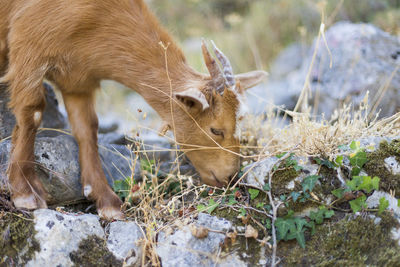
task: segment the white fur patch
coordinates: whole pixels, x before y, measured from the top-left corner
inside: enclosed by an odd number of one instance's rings
[[[34,114],[33,119],[34,117],[34,122],[36,126],[39,126],[40,122],[41,124],[42,116],[42,112],[38,111],[37,110]]]
[[[13,202],[16,208],[23,208],[31,210],[39,208],[38,207],[34,195],[30,195],[26,197],[18,197],[13,199]]]
[[[234,137],[240,139],[241,134],[240,123],[240,118],[244,116],[248,111],[249,109],[247,105],[247,100],[245,96],[237,92],[236,91],[234,86],[233,88],[233,92],[234,92],[239,103],[238,108],[236,111],[236,125]]]
[[[91,185],[87,185],[85,186],[84,187],[84,195],[87,199],[92,191],[92,189]]]
[[[121,211],[114,208],[104,208],[99,210],[98,209],[98,214],[101,218],[109,220],[114,220],[112,219],[119,220],[123,220],[125,217],[123,213]]]

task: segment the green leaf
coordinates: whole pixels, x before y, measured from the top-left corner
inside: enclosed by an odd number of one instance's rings
[[[366,197],[367,196],[363,195],[359,197],[358,198],[353,200],[349,202],[352,210],[353,210],[354,214],[355,213],[361,210],[366,207]]]
[[[364,190],[368,193],[370,193],[373,189],[372,184],[372,180],[370,176],[362,176],[362,183],[358,186],[358,190]]]
[[[207,208],[205,205],[201,204],[200,204],[196,206],[196,208],[198,212],[202,212],[206,210]]]
[[[283,157],[283,156],[287,154],[287,152],[282,152],[284,153],[281,153],[275,156],[279,159]]]
[[[243,207],[239,209],[240,212],[240,216],[245,217],[246,215],[246,211]]]
[[[311,192],[313,189],[317,181],[320,177],[321,176],[316,175],[313,175],[305,177],[301,184],[302,184],[303,191],[306,192],[308,189]]]
[[[397,206],[400,207],[400,199],[398,199]]]
[[[366,152],[362,151],[358,151],[356,154],[351,157],[350,155],[350,164],[354,167],[362,168],[363,166],[367,161],[367,156]]]
[[[379,190],[379,186],[380,178],[376,176],[372,178],[372,188],[375,190]]]
[[[257,189],[249,188],[248,191],[250,195],[251,200],[254,200],[259,194],[259,190]]]
[[[229,195],[228,205],[230,205],[230,206],[235,204],[238,203],[233,195],[231,195],[230,197]]]
[[[280,240],[286,240],[286,236],[288,233],[290,228],[294,225],[294,221],[291,219],[276,218],[275,224],[277,232],[277,238]]]
[[[268,191],[270,191],[270,187],[268,183],[267,183],[263,186],[263,190]]]
[[[361,168],[357,167],[353,167],[351,171],[351,176],[356,176],[360,174],[361,170]]]
[[[335,213],[334,210],[327,210],[324,215],[325,218],[332,218],[330,217],[334,216]]]
[[[271,229],[272,228],[272,224],[270,219],[266,219],[265,226],[267,229]]]
[[[259,202],[256,204],[256,208],[263,208],[265,204],[264,202]]]
[[[358,141],[352,141],[350,145],[350,149],[352,149],[354,151],[358,150],[360,147],[360,142]]]
[[[342,166],[343,164],[343,156],[341,155],[339,156],[337,156],[335,160],[335,162],[338,166]]]
[[[323,222],[324,216],[323,217],[323,212],[317,211],[318,212],[310,211],[309,218],[314,221],[318,224],[321,224]]]
[[[383,197],[379,199],[379,204],[378,213],[379,215],[385,210],[389,207],[389,201],[384,197]]]
[[[293,220],[295,224],[295,227],[292,223],[289,228],[289,232],[287,236],[287,240],[296,239],[299,245],[303,248],[305,248],[305,235],[304,237],[305,227],[304,227],[307,223],[307,221],[305,219],[301,218],[294,218]]]
[[[218,207],[219,203],[215,202],[214,199],[210,199],[209,202],[208,209],[207,207],[207,212],[210,214]]]
[[[298,192],[292,191],[294,192],[290,192],[292,193],[290,194],[294,202],[298,201],[296,200],[302,195]]]
[[[339,189],[335,189],[330,192],[339,199],[343,197],[345,190],[344,188],[337,188]]]
[[[354,176],[352,180],[350,180],[346,181],[346,184],[352,191],[359,190],[359,186],[362,184],[363,180],[363,176]]]

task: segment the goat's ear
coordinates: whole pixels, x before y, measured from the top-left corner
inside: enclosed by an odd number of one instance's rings
[[[203,111],[208,108],[209,108],[209,105],[205,96],[201,91],[195,88],[191,88],[184,91],[175,93],[174,95],[178,101],[179,100],[183,105],[190,110],[196,110]]]
[[[255,86],[256,85],[263,81],[268,75],[268,73],[264,71],[260,71],[256,70],[258,71],[253,71],[241,74],[236,75],[235,77],[236,81],[239,81],[241,86],[242,90],[245,90]]]

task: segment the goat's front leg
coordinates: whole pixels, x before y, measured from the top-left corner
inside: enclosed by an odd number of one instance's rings
[[[40,124],[42,115],[45,105],[44,88],[39,88],[30,90],[31,94],[27,96],[18,93],[17,81],[12,88],[11,101],[13,103],[13,109],[16,119],[16,125],[13,130],[12,139],[13,144],[8,171],[9,180],[11,188],[11,198],[14,204],[18,208],[32,209],[43,208],[47,208],[46,201],[46,192],[40,181],[36,175],[34,165],[34,147],[35,137],[37,129]]]
[[[94,93],[76,94],[68,94],[64,93],[63,98],[67,111],[73,134],[78,142],[79,148],[79,155],[81,171],[81,181],[85,197],[95,201],[100,217],[107,219],[123,219],[124,216],[120,209],[121,209],[122,202],[109,186],[103,171],[98,151],[97,139],[98,121],[94,108]]]

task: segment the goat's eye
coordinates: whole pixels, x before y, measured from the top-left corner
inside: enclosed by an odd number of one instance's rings
[[[222,130],[218,130],[213,128],[209,129],[211,130],[212,134],[220,136],[222,136],[223,138],[224,134]]]

